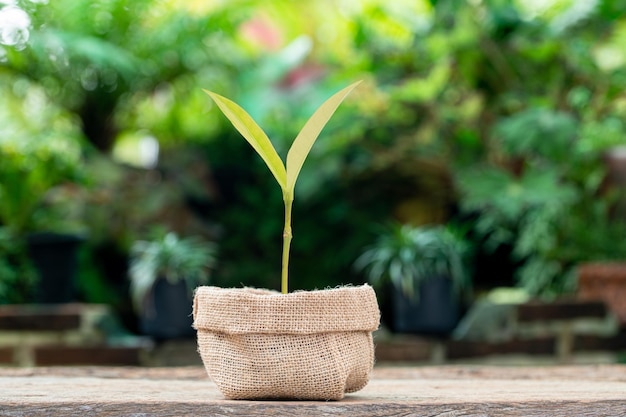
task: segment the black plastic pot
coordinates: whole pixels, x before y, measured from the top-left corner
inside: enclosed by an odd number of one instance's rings
[[[445,277],[432,277],[421,284],[418,298],[410,298],[399,289],[394,286],[391,290],[391,309],[392,319],[390,325],[393,331],[397,333],[408,333],[438,336],[444,336],[452,332],[458,323],[460,316],[460,302],[454,290],[452,281]]]
[[[28,234],[27,239],[27,244],[29,255],[37,271],[39,280],[35,297],[37,303],[68,303],[76,300],[76,281],[78,262],[78,249],[84,238],[78,235],[44,232]]]
[[[163,278],[159,278],[156,282],[152,290],[146,297],[140,317],[140,330],[144,334],[158,340],[188,338],[195,337],[196,333],[192,326],[193,322],[192,311],[193,300],[184,281],[179,281],[173,284]]]

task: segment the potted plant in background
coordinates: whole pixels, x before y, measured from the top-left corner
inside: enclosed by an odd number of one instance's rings
[[[357,391],[367,384],[374,359],[372,333],[379,325],[379,312],[374,291],[370,286],[346,287],[324,290],[288,292],[288,272],[290,244],[292,239],[291,216],[295,182],[306,157],[322,129],[339,105],[358,83],[355,83],[339,91],[318,108],[298,134],[288,153],[285,166],[263,131],[242,108],[230,100],[211,92],[206,91],[235,127],[261,156],[282,189],[285,211],[281,284],[281,292],[246,288],[238,289],[226,289],[213,287],[199,287],[196,291],[194,303],[194,325],[198,331],[199,351],[207,371],[225,397],[232,399],[256,399],[277,398],[335,400],[343,398],[344,393]]]
[[[151,240],[141,240],[134,242],[131,251],[130,275],[132,301],[139,316],[141,332],[158,340],[190,337],[194,336],[192,312],[193,289],[208,282],[211,270],[215,264],[215,245],[196,237],[181,238],[176,233],[159,230],[154,232]]]
[[[461,313],[461,295],[469,289],[469,282],[464,259],[467,252],[467,246],[463,239],[445,225],[416,227],[409,225],[394,224],[381,234],[376,242],[364,251],[354,264],[357,269],[365,272],[368,279],[373,285],[380,288],[386,286],[389,291],[390,317],[388,324],[394,332],[442,335],[450,333],[458,323]]]

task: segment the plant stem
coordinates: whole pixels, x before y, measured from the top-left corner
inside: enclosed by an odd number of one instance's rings
[[[291,219],[291,215],[293,199],[293,195],[285,194],[284,196],[285,214],[283,238],[283,245],[281,285],[281,291],[284,295],[288,293],[288,276],[289,258],[290,246],[292,238]]]

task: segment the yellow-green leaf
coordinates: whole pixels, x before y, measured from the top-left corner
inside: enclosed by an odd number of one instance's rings
[[[330,118],[344,99],[361,81],[358,81],[336,93],[319,107],[306,123],[294,141],[287,155],[286,168],[286,173],[287,177],[286,184],[286,191],[293,196],[296,181],[305,160],[310,151],[311,147]]]
[[[203,90],[209,95],[233,125],[250,144],[260,156],[266,164],[276,179],[282,189],[286,190],[286,170],[283,163],[269,139],[265,133],[245,110],[229,99],[207,90]]]

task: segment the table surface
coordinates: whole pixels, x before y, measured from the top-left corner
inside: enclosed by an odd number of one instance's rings
[[[368,385],[362,390],[336,402],[292,401],[226,401],[200,367],[170,368],[76,367],[39,368],[0,368],[0,416],[192,416],[239,416],[305,415],[310,416],[351,415],[358,416],[428,415],[463,416],[626,416],[626,365],[518,367],[475,366],[392,367],[375,367]]]

